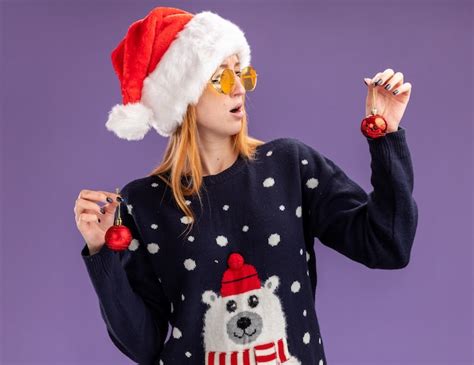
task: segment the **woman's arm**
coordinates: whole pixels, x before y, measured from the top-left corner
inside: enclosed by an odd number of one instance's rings
[[[409,263],[411,250],[417,226],[418,214],[417,204],[412,196],[414,181],[412,162],[405,137],[405,129],[400,126],[398,130],[376,139],[367,138],[371,156],[371,183],[374,189],[368,194],[355,182],[348,177],[333,161],[306,145],[302,147],[301,154],[310,162],[306,165],[301,165],[303,187],[304,209],[308,211],[308,216],[311,235],[318,238],[325,245],[370,268],[389,269],[403,268]]]
[[[139,364],[152,364],[159,355],[167,335],[170,304],[166,297],[160,284],[154,273],[149,260],[148,253],[135,224],[133,216],[129,214],[126,205],[129,200],[127,184],[119,194],[125,199],[120,205],[120,212],[122,223],[130,229],[134,240],[127,250],[116,252],[104,245],[99,252],[90,256],[86,244],[81,253],[92,283],[98,296],[101,314],[113,343],[128,357]]]

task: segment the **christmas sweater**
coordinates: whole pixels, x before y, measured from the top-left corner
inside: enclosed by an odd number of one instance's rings
[[[170,188],[157,176],[142,177],[126,183],[120,192],[125,201],[119,207],[123,224],[131,230],[133,239],[125,251],[114,251],[105,245],[91,257],[85,244],[81,254],[99,301],[100,311],[110,337],[115,346],[134,362],[141,364],[203,364],[207,365],[242,364],[283,364],[326,365],[327,361],[315,306],[317,278],[314,238],[348,258],[372,269],[401,269],[408,264],[417,224],[418,208],[412,195],[414,180],[412,163],[403,127],[396,131],[376,139],[366,137],[370,150],[372,191],[368,194],[328,157],[295,138],[278,138],[258,146],[254,162],[240,157],[228,168],[217,174],[203,177],[202,207],[198,198],[187,196],[186,204],[191,205],[196,218],[191,232],[184,235],[184,229],[192,220],[190,216],[185,216],[174,200]]]

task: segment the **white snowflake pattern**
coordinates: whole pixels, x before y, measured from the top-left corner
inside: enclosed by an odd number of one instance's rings
[[[273,152],[271,151],[273,150],[269,150],[266,154],[266,156],[271,156]]]
[[[190,271],[195,269],[196,265],[195,261],[192,259],[189,258],[185,260],[184,263],[185,268]]]
[[[243,233],[244,232],[247,232],[249,230],[249,226],[248,225],[244,225],[242,228]]]
[[[225,204],[227,205],[224,205],[222,209],[226,211],[229,209],[229,205]]]
[[[153,188],[154,186],[154,188],[159,186],[159,184],[155,182],[154,181],[151,185]]]
[[[296,216],[299,218],[302,216],[302,210],[301,206],[298,206],[295,211]]]
[[[158,244],[153,242],[147,245],[147,249],[149,253],[154,254],[156,254],[159,250],[160,248]]]
[[[306,345],[307,344],[310,342],[310,336],[309,332],[306,332],[303,337],[303,341]]]
[[[188,239],[188,241],[193,242],[195,238],[193,237],[195,236],[189,236]]]
[[[283,211],[285,210],[285,206],[284,205],[280,205],[279,208],[282,212]]]
[[[304,160],[301,160],[301,164],[306,165],[308,164],[308,161],[306,159],[302,159]]]
[[[183,216],[184,217],[181,217],[180,221],[182,222],[180,223],[186,224],[190,224],[193,220],[191,216]]]
[[[223,247],[227,245],[228,244],[228,240],[225,236],[221,235],[220,235],[216,238],[216,242],[219,246]]]
[[[150,227],[155,230],[159,227],[158,226],[157,224],[151,224],[151,226]]]
[[[299,282],[300,281],[294,281],[291,286],[291,290],[294,294],[295,293],[299,292],[301,286]]]
[[[268,239],[268,243],[272,246],[276,246],[280,241],[280,235],[276,233],[274,233],[270,235]]]
[[[312,189],[316,188],[319,184],[319,183],[318,179],[314,178],[311,178],[307,180],[306,185],[307,187]]]
[[[190,357],[192,356],[190,352],[188,350],[185,354],[185,356],[189,358]]]
[[[172,333],[174,338],[178,339],[183,336],[182,335],[181,331],[178,329],[180,328],[174,327]]]
[[[264,179],[263,186],[266,187],[271,187],[275,184],[275,180],[271,177]]]
[[[131,242],[128,247],[128,250],[132,251],[136,251],[138,249],[139,245],[139,241],[137,239],[133,238],[132,238]]]

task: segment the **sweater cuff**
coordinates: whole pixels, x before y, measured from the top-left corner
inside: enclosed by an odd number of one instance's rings
[[[116,251],[111,250],[105,243],[102,247],[96,254],[90,255],[87,244],[86,244],[81,251],[81,255],[88,271],[89,275],[93,278],[101,280],[100,279],[106,276],[112,276],[113,267],[119,263],[119,258]]]
[[[406,129],[398,125],[398,131],[387,133],[384,137],[374,138],[366,137],[369,145],[369,149],[372,156],[376,156],[383,155],[389,160],[394,153],[400,158],[409,158],[410,154],[406,139]]]

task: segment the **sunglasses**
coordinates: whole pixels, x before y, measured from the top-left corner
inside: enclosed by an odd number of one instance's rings
[[[215,79],[211,79],[210,82],[215,89],[219,92],[227,95],[231,93],[235,85],[235,73],[239,77],[246,91],[252,91],[255,89],[257,81],[257,74],[255,69],[251,66],[246,66],[242,71],[238,71],[234,73],[231,69],[225,68]]]

